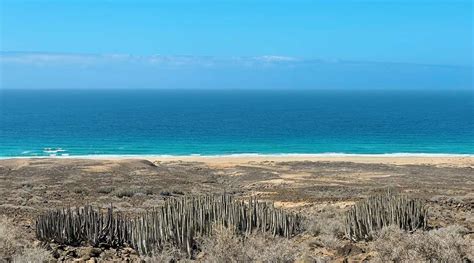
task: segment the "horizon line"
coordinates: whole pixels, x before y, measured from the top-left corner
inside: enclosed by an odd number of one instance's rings
[[[473,91],[473,87],[462,87],[439,89],[413,88],[409,89],[391,88],[382,87],[378,88],[365,88],[358,89],[337,87],[331,88],[300,88],[296,89],[292,88],[231,88],[227,89],[215,88],[162,88],[152,87],[148,88],[144,87],[121,87],[109,88],[99,87],[91,88],[87,87],[81,88],[70,88],[66,89],[62,88],[16,88],[2,87],[0,86],[0,95],[2,91],[63,91],[67,92],[74,91],[143,91],[198,91],[217,91],[230,92],[234,91],[243,92],[241,91],[256,92],[260,91],[265,92],[271,91],[274,92],[300,92],[304,91],[323,92],[342,91],[367,92],[388,91],[411,92],[444,92],[448,91],[455,92]]]
[[[0,50],[0,63],[5,63],[2,58],[5,56],[41,56],[68,56],[80,58],[93,58],[126,59],[140,59],[144,60],[156,58],[173,59],[184,59],[215,60],[215,62],[227,62],[232,61],[237,62],[240,60],[250,60],[258,62],[275,63],[294,63],[299,64],[314,63],[337,64],[372,64],[401,65],[448,68],[458,68],[469,69],[473,68],[473,64],[450,64],[428,63],[397,61],[386,61],[360,60],[336,58],[326,58],[304,57],[276,54],[255,55],[253,56],[248,55],[232,56],[198,55],[174,54],[158,54],[160,53],[142,55],[126,53],[97,53],[75,52],[60,52],[38,51],[8,51]]]

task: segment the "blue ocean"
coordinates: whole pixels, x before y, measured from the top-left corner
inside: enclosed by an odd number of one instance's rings
[[[335,91],[245,90],[105,90],[0,90],[0,157],[116,155],[220,155],[243,154],[326,154],[333,153],[356,154],[474,154],[474,99],[472,91],[355,91],[339,90]]]

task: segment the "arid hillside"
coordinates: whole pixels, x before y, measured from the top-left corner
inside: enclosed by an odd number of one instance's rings
[[[177,197],[218,193],[228,193],[239,199],[255,197],[262,201],[274,202],[275,206],[300,215],[304,218],[304,226],[299,234],[289,239],[260,235],[254,235],[244,240],[227,229],[216,229],[214,237],[200,240],[199,249],[191,260],[204,261],[302,261],[307,262],[358,261],[422,261],[431,258],[441,260],[473,260],[474,220],[474,164],[471,160],[449,163],[414,163],[330,161],[263,160],[234,162],[216,162],[189,160],[147,160],[131,159],[111,160],[89,159],[11,159],[0,161],[0,213],[1,219],[0,256],[5,260],[19,259],[34,255],[45,259],[71,261],[77,259],[94,261],[122,260],[135,261],[139,260],[137,252],[129,248],[106,248],[70,247],[40,242],[35,238],[35,221],[37,216],[51,209],[90,205],[100,208],[113,206],[114,210],[133,215],[161,206],[166,199]],[[377,234],[378,239],[368,242],[350,242],[344,234],[344,220],[346,211],[355,203],[388,188],[393,189],[411,198],[421,199],[427,205],[429,230],[407,233],[394,228],[387,228]],[[180,251],[171,247],[160,254],[141,258],[150,261],[176,259],[190,260]]]

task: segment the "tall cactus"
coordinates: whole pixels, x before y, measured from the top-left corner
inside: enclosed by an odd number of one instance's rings
[[[355,204],[346,214],[346,228],[345,232],[347,237],[351,240],[355,241],[364,240],[372,240],[375,232],[386,226],[395,225],[406,231],[413,231],[416,229],[426,229],[427,225],[427,210],[424,204],[421,200],[411,199],[403,195],[394,194],[391,190],[381,194],[377,194]]]
[[[102,213],[87,206],[83,208],[69,209],[51,211],[38,217],[36,225],[36,236],[41,240],[73,245],[88,244],[94,246],[104,245],[116,247],[129,245],[136,249],[140,254],[149,254],[156,250],[161,250],[166,244],[171,244],[184,250],[191,256],[195,237],[211,235],[212,225],[216,223],[228,227],[234,227],[238,233],[246,235],[256,232],[269,232],[275,235],[291,237],[298,231],[301,219],[298,215],[285,212],[268,203],[260,202],[255,198],[250,198],[247,202],[234,200],[231,196],[224,194],[223,195],[174,198],[167,199],[163,206],[151,210],[132,218],[128,218],[119,213],[113,213],[112,207],[108,209],[107,213]]]
[[[108,209],[107,213],[101,213],[89,206],[73,209],[71,208],[59,210],[51,211],[43,215],[39,216],[36,222],[36,235],[38,239],[62,244],[75,245],[79,245],[88,244],[94,246],[98,246],[101,244],[106,244],[109,246],[119,246],[129,240],[129,236],[130,222],[120,214],[113,214],[112,207]]]

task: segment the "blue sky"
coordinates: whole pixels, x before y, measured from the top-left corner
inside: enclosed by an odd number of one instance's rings
[[[44,1],[1,0],[1,32],[0,61],[2,76],[1,87],[14,88],[29,88],[41,86],[116,87],[182,87],[200,83],[205,87],[229,86],[236,87],[242,80],[249,87],[273,86],[282,88],[301,87],[346,88],[357,85],[397,88],[417,87],[436,88],[472,88],[473,7],[471,0],[358,1],[354,0],[296,1],[102,1]],[[109,81],[123,73],[136,72],[125,81]],[[189,81],[183,81],[181,76],[187,76]]]

